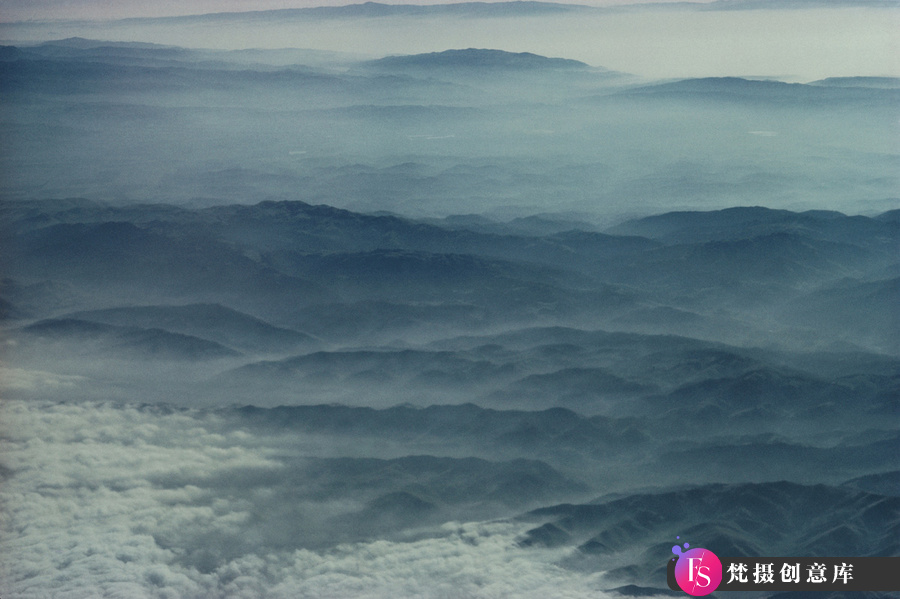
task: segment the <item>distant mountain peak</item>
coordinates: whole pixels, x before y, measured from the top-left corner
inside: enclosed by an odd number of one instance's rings
[[[551,58],[527,52],[516,53],[495,49],[466,48],[468,49],[451,49],[443,51],[413,55],[391,56],[368,62],[368,66],[394,68],[463,68],[528,70],[548,68],[555,69],[575,69],[590,68],[587,64],[576,60],[557,58]]]
[[[61,46],[77,48],[94,48],[102,42],[81,37],[69,37],[69,38],[48,41],[39,45],[44,46]]]
[[[888,89],[900,89],[900,78],[896,77],[860,77],[832,77],[811,82],[809,85],[813,85],[827,87],[852,87],[865,88]]]
[[[175,47],[161,44],[144,42],[121,42],[97,40],[80,37],[71,37],[62,39],[46,41],[38,45],[41,47],[48,47],[67,48],[79,50],[93,50],[101,48],[120,48],[143,49],[175,49]]]

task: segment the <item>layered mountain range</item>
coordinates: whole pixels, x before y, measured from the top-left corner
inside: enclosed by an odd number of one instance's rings
[[[19,555],[0,584],[3,597],[85,592],[107,571],[124,578],[97,582],[107,595],[136,596],[150,587],[160,596],[354,596],[371,584],[394,596],[445,596],[458,587],[465,596],[526,596],[501,585],[573,584],[573,594],[664,595],[665,564],[678,535],[723,555],[897,556],[900,380],[900,237],[892,131],[900,86],[891,78],[836,78],[802,84],[742,77],[648,81],[569,59],[474,48],[372,58],[299,50],[229,52],[70,39],[0,50],[3,141],[0,217],[0,316],[5,452],[0,470],[11,515],[3,524],[3,555]],[[575,6],[516,4],[402,8],[371,4],[314,11],[318,18],[373,18],[407,12],[579,11]]]
[[[501,220],[466,230],[456,218],[452,226],[292,202],[198,208],[157,205],[125,206],[78,199],[4,204],[9,266],[3,289],[8,365],[19,371],[52,372],[70,384],[8,387],[9,397],[110,400],[127,390],[149,401],[194,406],[246,405],[219,413],[250,434],[317,438],[320,449],[305,445],[300,486],[321,501],[352,497],[360,506],[303,532],[313,547],[332,539],[390,535],[455,518],[497,517],[539,507],[525,518],[540,524],[521,539],[522,546],[572,547],[566,568],[602,567],[620,582],[652,587],[665,558],[656,524],[606,521],[635,513],[748,554],[772,548],[773,540],[742,528],[726,511],[703,523],[664,515],[658,507],[621,508],[626,500],[677,504],[676,496],[632,494],[643,487],[688,486],[706,499],[723,492],[722,506],[750,505],[758,493],[778,508],[808,513],[819,503],[795,504],[807,487],[770,486],[780,479],[827,486],[837,502],[856,507],[860,500],[842,482],[884,493],[884,487],[864,480],[895,467],[900,437],[888,422],[897,411],[900,359],[896,345],[896,223],[891,213],[871,217],[752,208],[670,213],[623,222],[601,233],[595,225],[564,231],[505,231]],[[839,532],[847,517],[835,506],[825,540],[797,545],[796,538],[818,538],[812,525],[801,534],[787,521],[779,528],[784,550],[839,554],[841,542],[871,555],[894,551],[863,530]],[[896,508],[885,504],[860,519],[879,532],[896,526]],[[601,492],[629,498],[584,503]],[[164,388],[146,387],[164,371]],[[644,544],[644,557],[635,561],[632,548]],[[578,503],[551,508],[554,499]],[[771,517],[750,513],[747,522]]]

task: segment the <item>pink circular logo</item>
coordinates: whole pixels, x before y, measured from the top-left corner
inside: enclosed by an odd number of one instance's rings
[[[718,557],[709,550],[702,548],[696,548],[683,552],[679,552],[678,560],[675,566],[675,574],[676,580],[681,589],[692,596],[701,596],[708,595],[716,589],[722,580],[722,565]]]

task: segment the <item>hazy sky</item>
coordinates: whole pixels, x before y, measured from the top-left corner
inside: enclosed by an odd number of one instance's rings
[[[0,21],[8,21],[39,19],[96,19],[178,15],[309,7],[331,5],[359,4],[366,0],[0,0]],[[653,2],[672,2],[680,0],[573,0],[566,3],[604,6]],[[382,3],[397,4],[436,4],[467,0],[377,0]],[[713,0],[692,0],[696,2],[708,2]]]

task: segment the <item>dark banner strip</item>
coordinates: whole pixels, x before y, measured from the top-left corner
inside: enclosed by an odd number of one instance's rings
[[[746,558],[720,557],[722,568],[722,580],[715,590],[722,591],[900,591],[900,557],[824,557],[820,558],[800,557],[760,557]],[[675,567],[678,557],[668,562],[668,587],[673,590],[681,590],[675,578]]]

